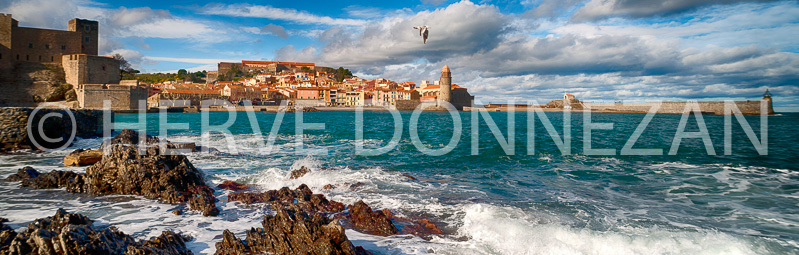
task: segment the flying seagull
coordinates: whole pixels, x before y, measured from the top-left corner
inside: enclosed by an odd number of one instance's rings
[[[422,26],[416,26],[412,28],[417,29],[419,29],[420,35],[421,37],[422,35],[425,45],[428,38],[428,33],[429,33],[428,29],[431,27],[424,25]]]

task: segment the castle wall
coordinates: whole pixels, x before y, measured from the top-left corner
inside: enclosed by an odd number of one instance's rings
[[[72,55],[64,55],[62,58],[62,66],[64,67],[66,82],[75,86],[86,84],[120,84],[120,78],[119,62],[111,57],[97,56],[93,56],[82,54],[74,54]]]
[[[404,111],[412,111],[422,103],[420,100],[416,99],[411,99],[413,100],[397,100],[395,106],[397,110]]]
[[[110,106],[112,110],[135,110],[139,108],[139,101],[143,100],[146,108],[147,93],[148,95],[146,88],[134,86],[99,84],[83,84],[78,87],[77,90],[78,103],[81,108],[94,109],[104,109],[104,100],[109,100],[111,104]]]
[[[60,62],[61,55],[77,53],[81,52],[80,35],[77,33],[66,31],[19,27],[14,27],[12,33],[13,33],[12,52],[14,61],[33,62]]]
[[[590,107],[591,111],[630,112],[640,112],[644,113],[648,112],[651,107],[657,103],[653,102],[641,103],[589,103],[583,102],[582,105],[586,108]],[[725,112],[725,101],[697,101],[701,112],[704,114],[710,114],[723,115]],[[746,101],[736,101],[734,102],[743,115],[759,115],[761,108],[761,100],[750,100]],[[662,102],[657,113],[662,114],[684,114],[688,102]],[[773,108],[769,102],[765,101],[767,104],[767,114],[773,114]]]

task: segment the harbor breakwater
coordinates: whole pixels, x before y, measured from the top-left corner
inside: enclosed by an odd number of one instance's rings
[[[771,100],[748,100],[746,101],[683,101],[661,102],[631,103],[595,103],[581,102],[583,109],[588,108],[592,111],[603,112],[636,112],[645,113],[649,111],[654,107],[657,107],[657,114],[682,114],[692,111],[692,103],[703,114],[724,115],[736,108],[744,115],[760,115],[763,111],[772,116],[774,113]]]

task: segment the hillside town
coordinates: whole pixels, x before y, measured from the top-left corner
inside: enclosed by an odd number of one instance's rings
[[[321,67],[311,63],[244,60],[236,63],[224,62],[218,64],[218,70],[203,72],[200,79],[175,79],[148,83],[139,81],[140,75],[129,75],[134,71],[122,56],[98,56],[99,21],[76,19],[68,21],[68,31],[21,27],[11,14],[0,14],[0,64],[0,81],[9,93],[0,96],[0,105],[11,106],[32,106],[44,102],[65,102],[73,108],[97,109],[108,108],[119,111],[142,111],[141,102],[146,102],[146,110],[166,108],[175,109],[245,105],[278,105],[285,101],[292,106],[315,107],[342,107],[375,106],[413,110],[420,105],[437,106],[437,98],[449,102],[459,110],[471,104],[473,98],[465,88],[451,83],[451,73],[448,66],[443,67],[441,81],[399,82],[381,78],[367,80],[352,75],[349,70]]]
[[[213,105],[235,104],[276,105],[287,99],[290,105],[302,105],[308,107],[343,107],[372,106],[395,107],[404,101],[433,102],[440,97],[441,81],[422,81],[418,84],[410,81],[398,82],[382,78],[368,80],[354,76],[338,79],[332,68],[318,67],[313,63],[265,61],[251,61],[245,60],[240,63],[218,63],[218,71],[207,71],[205,83],[177,81],[149,84],[148,106],[153,107],[187,107],[198,106],[201,100],[218,102]],[[455,84],[450,84],[450,95],[456,95],[453,104],[460,108],[469,104],[472,98],[466,89]],[[245,78],[224,81],[216,79],[227,75],[233,69],[247,74]],[[449,73],[449,67],[445,66],[441,73]]]

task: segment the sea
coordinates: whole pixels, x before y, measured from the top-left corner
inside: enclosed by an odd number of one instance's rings
[[[242,238],[246,230],[260,226],[263,216],[274,212],[264,205],[246,205],[226,200],[231,191],[215,188],[226,179],[246,184],[258,192],[307,184],[314,192],[347,204],[362,200],[375,209],[387,208],[401,217],[430,219],[446,233],[425,238],[410,235],[374,236],[349,229],[345,232],[352,242],[376,254],[799,254],[799,113],[785,113],[772,116],[660,115],[601,113],[453,112],[372,112],[336,111],[307,113],[227,112],[115,114],[115,129],[132,128],[176,142],[193,142],[211,150],[187,153],[192,164],[203,172],[209,185],[214,187],[221,215],[209,218],[191,210],[177,217],[170,212],[187,206],[166,204],[136,196],[96,196],[68,193],[62,189],[40,190],[19,187],[18,183],[0,181],[0,217],[8,218],[11,226],[21,231],[32,220],[53,215],[58,207],[89,216],[100,226],[111,225],[142,240],[170,229],[194,237],[187,245],[196,254],[213,254],[225,228]],[[42,171],[63,170],[83,172],[86,167],[64,167],[62,158],[74,149],[98,147],[105,138],[77,139],[66,149],[42,152],[16,152],[0,155],[0,179],[27,165]],[[311,172],[299,179],[289,179],[291,169],[310,167]],[[650,149],[643,152],[628,149]]]

